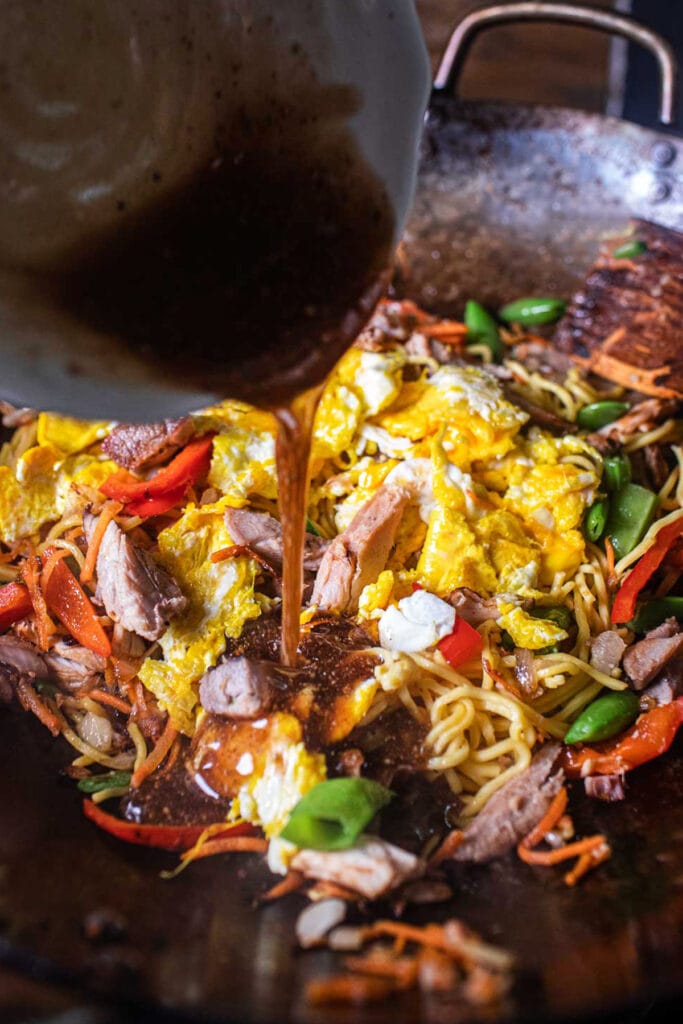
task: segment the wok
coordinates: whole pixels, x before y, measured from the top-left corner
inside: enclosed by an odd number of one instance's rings
[[[457,871],[453,903],[416,916],[416,921],[456,915],[518,955],[518,980],[508,1000],[494,1012],[470,1010],[454,1002],[418,1003],[413,995],[365,1010],[308,1010],[300,997],[306,978],[332,967],[327,952],[298,953],[291,928],[302,903],[297,897],[254,911],[252,901],[268,884],[263,866],[250,860],[201,862],[170,883],[158,875],[171,861],[166,855],[120,844],[95,830],[82,816],[72,783],[55,774],[69,754],[28,716],[10,711],[0,717],[0,959],[48,980],[66,981],[109,998],[135,1005],[176,1016],[267,1024],[289,1020],[325,1024],[340,1021],[547,1021],[622,1013],[683,992],[683,757],[682,749],[634,774],[624,806],[577,801],[575,816],[579,829],[606,831],[614,848],[613,859],[571,891],[556,873],[526,867],[512,856],[489,866]],[[664,41],[623,18],[568,5],[515,3],[477,12],[460,25],[443,60],[427,120],[418,192],[408,230],[396,288],[432,309],[455,313],[470,294],[491,303],[526,291],[568,294],[581,278],[602,235],[622,228],[631,213],[683,228],[683,175],[678,139],[607,118],[562,110],[459,102],[451,93],[467,44],[482,27],[504,20],[542,17],[594,25],[641,41],[656,53],[664,73],[663,120],[670,118],[674,66]],[[83,937],[82,920],[93,909],[106,909],[125,924],[117,940],[95,946]]]

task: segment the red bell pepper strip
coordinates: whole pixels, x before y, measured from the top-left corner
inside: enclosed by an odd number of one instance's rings
[[[611,614],[611,622],[616,625],[630,621],[635,613],[637,597],[662,563],[666,555],[683,533],[683,517],[674,521],[659,531],[652,546],[646,551],[626,578],[615,596]]]
[[[469,661],[481,653],[483,649],[483,643],[481,635],[461,617],[457,615],[453,632],[439,642],[438,647],[444,657],[452,667],[456,667]]]
[[[125,503],[127,512],[134,514],[158,514],[171,508],[181,500],[188,486],[195,483],[208,472],[214,434],[208,434],[192,441],[184,448],[164,467],[149,480],[141,480],[127,471],[121,471],[114,474],[102,483],[98,489],[108,497]],[[146,501],[154,504],[145,505]]]
[[[3,631],[7,629],[15,622],[33,613],[33,606],[26,586],[17,582],[11,582],[0,588],[0,630]]]
[[[170,851],[183,851],[191,849],[208,826],[204,825],[161,825],[139,824],[121,819],[104,811],[90,799],[83,799],[83,809],[85,816],[101,829],[120,840],[137,845],[147,846]],[[233,824],[225,823],[225,833],[234,836],[253,834],[256,830],[250,823],[242,823]]]
[[[585,747],[581,748],[566,747],[563,753],[563,765],[568,776],[576,778],[589,774],[611,775],[626,772],[665,753],[673,743],[678,730],[683,723],[683,697],[671,703],[657,707],[641,715],[630,729],[619,738],[594,748]]]
[[[54,565],[45,588],[45,601],[50,611],[60,620],[70,633],[80,644],[105,658],[111,656],[111,644],[96,614],[92,604],[79,582],[62,559]]]

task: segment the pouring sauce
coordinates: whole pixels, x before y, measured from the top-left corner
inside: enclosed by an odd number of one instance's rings
[[[382,291],[392,251],[395,215],[384,187],[359,150],[348,125],[361,100],[351,87],[321,83],[296,46],[284,47],[263,28],[258,43],[265,68],[277,67],[279,87],[231,104],[221,103],[210,147],[188,173],[166,186],[163,166],[157,167],[158,194],[132,190],[116,199],[116,216],[29,271],[37,285],[65,316],[108,339],[107,359],[132,356],[147,366],[150,374],[173,384],[218,393],[275,411],[277,423],[277,466],[283,538],[284,572],[281,659],[288,666],[297,660],[310,443],[316,404],[326,375],[363,326]],[[240,62],[232,60],[227,88],[240,96]]]

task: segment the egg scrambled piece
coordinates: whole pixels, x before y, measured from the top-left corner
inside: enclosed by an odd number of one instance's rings
[[[162,707],[167,710],[177,727],[190,735],[194,729],[194,714],[198,701],[196,683],[204,672],[216,662],[225,649],[226,637],[239,637],[246,621],[260,614],[260,605],[254,595],[256,564],[249,558],[233,558],[217,563],[211,562],[210,554],[233,544],[223,518],[227,501],[223,500],[213,505],[190,506],[177,522],[159,534],[159,561],[170,571],[189,600],[187,610],[171,622],[159,642],[164,657],[160,660],[150,657],[142,665],[139,675],[145,686],[154,693]]]

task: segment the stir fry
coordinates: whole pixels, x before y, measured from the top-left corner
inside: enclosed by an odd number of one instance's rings
[[[303,945],[356,943],[349,971],[310,992],[312,1001],[380,998],[427,978],[465,978],[473,992],[499,998],[510,962],[454,922],[430,932],[380,921],[355,930],[343,925],[347,906],[389,897],[398,904],[449,897],[449,864],[486,862],[515,850],[524,863],[556,869],[570,886],[610,856],[609,835],[576,836],[569,809],[577,788],[600,800],[623,800],[629,772],[669,749],[683,720],[683,428],[675,399],[637,395],[594,375],[534,332],[562,316],[565,304],[552,297],[515,299],[495,314],[472,301],[462,322],[435,318],[408,301],[386,301],[329,378],[318,407],[312,448],[299,665],[285,669],[278,660],[282,559],[272,416],[230,400],[177,421],[146,425],[82,422],[58,414],[5,410],[14,430],[0,454],[0,699],[17,701],[77,755],[67,767],[90,821],[121,839],[180,853],[179,869],[214,854],[260,852],[276,876],[266,899],[306,890],[319,917],[302,919]],[[390,935],[395,943],[359,955],[364,942]],[[633,246],[614,258],[633,261],[644,254]]]

